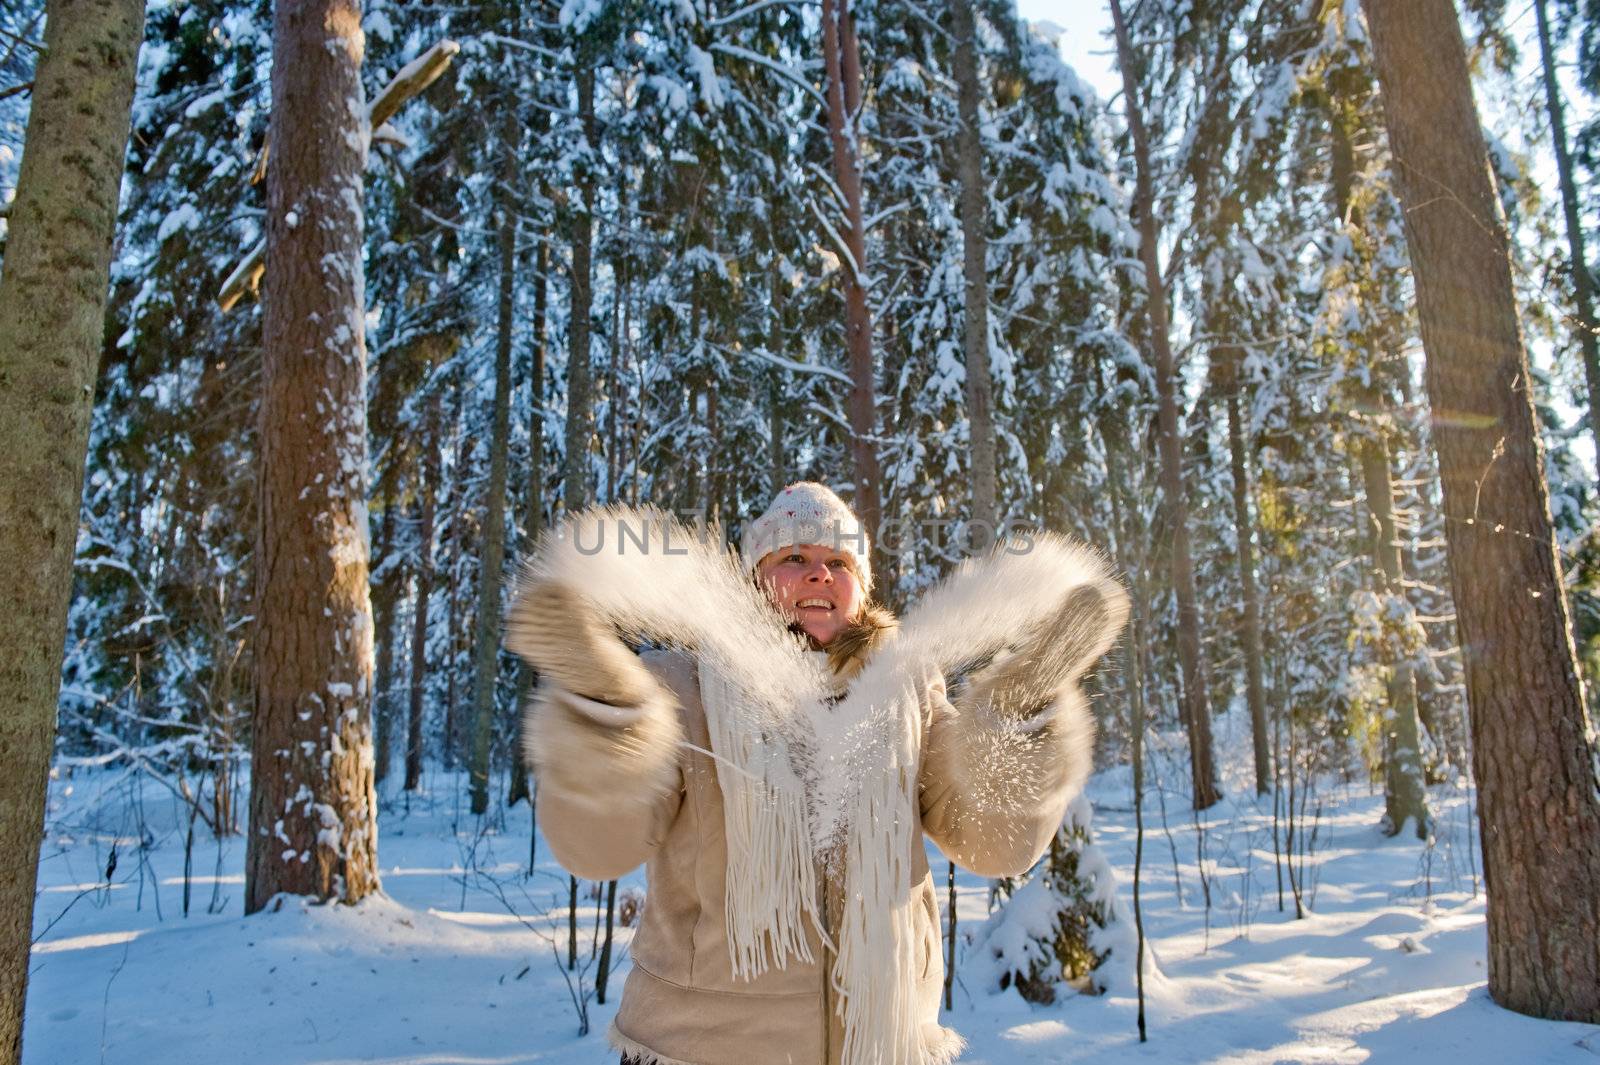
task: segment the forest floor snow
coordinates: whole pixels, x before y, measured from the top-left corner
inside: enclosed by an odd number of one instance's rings
[[[536,873],[524,876],[530,842],[527,806],[508,811],[499,826],[483,826],[465,812],[463,777],[435,772],[411,802],[385,789],[379,831],[384,895],[354,907],[285,904],[278,912],[243,917],[243,837],[215,841],[197,825],[187,918],[182,913],[185,825],[178,805],[158,785],[101,771],[54,782],[41,870],[24,1045],[24,1065],[347,1065],[609,1065],[617,1059],[602,1041],[626,975],[629,928],[618,928],[618,964],[604,1005],[593,998],[598,902],[587,883],[579,914],[579,968],[567,972],[567,878],[540,843]],[[1306,809],[1316,837],[1304,863],[1308,915],[1297,920],[1288,883],[1279,909],[1271,800],[1260,805],[1241,788],[1197,824],[1177,791],[1147,791],[1142,900],[1150,953],[1147,975],[1149,1043],[1138,1044],[1131,967],[1117,964],[1108,993],[1038,1006],[983,985],[988,966],[975,948],[962,958],[950,1022],[968,1038],[970,1065],[1028,1062],[1406,1063],[1412,1065],[1545,1062],[1600,1065],[1600,1027],[1534,1020],[1497,1008],[1486,994],[1484,897],[1470,859],[1467,794],[1447,787],[1431,794],[1438,824],[1434,845],[1380,835],[1381,793],[1326,781]],[[1096,837],[1118,877],[1118,902],[1129,921],[1135,832],[1128,769],[1101,773],[1091,784]],[[987,882],[964,875],[958,880],[960,928],[976,932],[989,911]],[[644,888],[642,872],[623,881],[619,898]],[[945,862],[930,850],[942,897]],[[105,872],[114,842],[118,858],[108,886]],[[581,1006],[590,1033],[578,1035]]]

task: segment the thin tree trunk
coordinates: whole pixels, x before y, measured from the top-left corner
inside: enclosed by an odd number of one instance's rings
[[[490,473],[484,512],[482,554],[475,635],[474,706],[470,807],[475,816],[487,812],[495,714],[505,546],[505,505],[508,459],[511,380],[510,368],[514,314],[516,224],[511,210],[502,206],[499,237],[500,247],[500,276],[493,415],[490,443]],[[507,159],[512,158],[507,144]]]
[[[618,413],[624,391],[624,384],[621,370],[623,338],[622,308],[626,299],[627,284],[626,263],[620,254],[612,259],[613,291],[607,404],[605,454],[607,470],[607,489],[604,499],[609,503],[616,502],[620,468],[620,447],[618,431]]]
[[[846,336],[851,384],[848,407],[850,421],[855,510],[872,540],[874,554],[880,550],[875,538],[881,521],[880,468],[877,453],[876,385],[873,352],[873,326],[866,293],[867,268],[862,180],[862,162],[858,123],[862,94],[859,49],[849,0],[822,0],[821,23],[827,108],[827,120],[835,180],[845,200],[845,225],[842,233],[849,259],[841,276],[846,307]]]
[[[524,535],[520,549],[523,557],[532,557],[543,527],[544,425],[544,386],[546,351],[548,245],[540,238],[536,251],[534,269],[534,316],[529,384],[529,460],[523,518]],[[508,801],[511,806],[524,797],[529,800],[531,814],[535,812],[535,788],[529,768],[522,760],[522,745],[519,741],[515,755],[517,767]],[[525,706],[537,677],[536,671],[528,663],[518,661],[517,707]],[[537,835],[536,827],[529,848],[536,847]],[[530,874],[534,866],[534,854],[530,848]]]
[[[458,692],[458,661],[462,639],[461,600],[455,586],[459,574],[465,523],[462,515],[465,507],[465,478],[454,478],[449,484],[449,549],[445,566],[443,588],[446,599],[447,634],[445,658],[446,696],[444,731],[444,766],[454,769],[461,765],[462,729]],[[453,408],[451,422],[454,450],[452,470],[465,470],[466,435],[462,428],[465,391],[465,367],[459,366],[455,375]]]
[[[0,452],[7,456],[0,480],[0,561],[9,577],[0,596],[8,623],[0,660],[5,663],[0,710],[0,834],[8,859],[0,890],[0,1062],[19,1062],[37,869],[56,716],[86,449],[101,346],[119,188],[128,136],[144,7],[142,0],[52,0],[47,4],[46,49],[38,61],[29,123],[0,279]]]
[[[1388,685],[1389,705],[1384,724],[1385,788],[1386,820],[1389,832],[1398,835],[1409,818],[1419,839],[1427,839],[1430,823],[1423,773],[1414,671],[1409,661],[1403,659],[1388,663]],[[1392,599],[1404,597],[1401,554],[1393,511],[1390,459],[1386,439],[1380,435],[1361,441],[1358,448],[1369,512],[1373,520],[1374,550],[1381,574],[1383,595]]]
[[[1580,210],[1564,123],[1564,109],[1557,79],[1545,0],[1534,0],[1545,93],[1569,247],[1577,318],[1573,330],[1579,340],[1585,373],[1591,435],[1600,450],[1600,338],[1596,336],[1600,328],[1594,313],[1594,278],[1587,263]]]
[[[608,984],[611,971],[611,961],[613,952],[615,905],[618,882],[614,879],[607,882],[606,893],[604,936],[598,960],[595,981],[596,999],[599,1004],[605,1004]]]
[[[1249,508],[1250,485],[1240,406],[1241,377],[1238,371],[1239,352],[1230,352],[1226,383],[1229,450],[1232,479],[1232,496],[1244,617],[1244,643],[1248,706],[1250,713],[1257,795],[1270,792],[1272,778],[1271,751],[1262,674],[1263,654],[1259,597],[1255,581],[1253,545],[1253,522]]]
[[[394,658],[393,617],[397,583],[397,572],[391,567],[373,586],[376,633],[376,666],[373,710],[377,735],[374,774],[376,783],[381,784],[388,774],[392,751],[393,716],[391,708],[390,689],[392,683]],[[374,569],[383,569],[392,549],[394,504],[391,479],[384,485],[383,506]]]
[[[1135,58],[1120,0],[1110,0],[1124,89],[1124,104],[1134,150],[1136,169],[1135,211],[1138,215],[1150,337],[1155,356],[1161,483],[1172,530],[1171,575],[1178,608],[1177,640],[1182,676],[1182,707],[1190,745],[1194,809],[1203,811],[1221,798],[1217,786],[1207,682],[1199,631],[1199,615],[1189,543],[1188,512],[1182,470],[1182,447],[1176,401],[1176,372],[1170,341],[1166,289],[1158,263],[1158,239],[1148,142],[1138,98]]]
[[[769,454],[771,495],[775,497],[788,483],[788,465],[786,459],[787,430],[784,394],[784,370],[775,366],[769,370],[768,398],[770,423]],[[769,270],[771,283],[769,348],[774,356],[782,356],[783,330],[784,283],[775,261]]]
[[[598,138],[594,106],[595,74],[592,64],[580,64],[576,79],[579,115],[592,158],[584,163],[577,190],[576,216],[572,222],[572,244],[570,337],[563,506],[569,514],[583,508],[589,500],[588,466],[591,429],[591,376],[592,252],[595,181],[592,168],[598,164]]]
[[[954,40],[953,69],[958,93],[957,168],[960,186],[959,209],[963,242],[965,393],[969,434],[969,458],[971,482],[971,520],[995,535],[997,508],[997,483],[995,433],[992,409],[992,384],[989,364],[986,183],[983,176],[983,152],[979,129],[979,88],[976,52],[976,31],[971,0],[949,0]],[[969,546],[980,548],[988,545],[969,541]]]
[[[718,507],[720,492],[720,475],[718,471],[718,457],[720,442],[720,427],[718,413],[718,390],[713,383],[706,391],[706,414],[707,442],[705,458],[706,473],[703,498],[701,504],[705,523],[714,524],[718,521]]]
[[[1408,660],[1386,661],[1388,704],[1383,722],[1385,801],[1385,823],[1390,834],[1399,834],[1408,819],[1413,822],[1418,838],[1427,839],[1430,826],[1421,753],[1416,675]],[[1367,437],[1356,440],[1352,451],[1353,479],[1362,482],[1371,527],[1357,532],[1371,534],[1382,594],[1389,602],[1405,599],[1401,544],[1394,517],[1391,460],[1386,430],[1375,424]],[[1359,209],[1353,205],[1355,154],[1352,133],[1345,111],[1329,101],[1328,116],[1331,135],[1334,224],[1339,227],[1361,224]],[[1386,405],[1384,393],[1374,378],[1373,352],[1362,352],[1370,359],[1365,376],[1359,375],[1352,389],[1357,410],[1377,411]]]
[[[280,892],[355,903],[379,888],[371,729],[372,623],[367,564],[367,448],[362,195],[367,136],[360,71],[363,48],[359,0],[280,0],[275,6],[271,81],[274,147],[267,165],[268,202],[260,416],[259,527],[257,537],[255,704],[246,912],[258,911]]]
[[[577,909],[579,889],[579,884],[575,875],[569,874],[568,943],[567,967],[569,971],[575,970],[577,957]]]
[[[1493,187],[1456,12],[1450,0],[1364,0],[1413,266],[1442,487],[1449,560],[1466,676],[1488,892],[1489,989],[1494,1000],[1507,1008],[1541,1017],[1600,1023],[1600,803],[1593,732],[1583,698],[1552,526],[1527,360],[1511,278],[1508,236]]]
[[[440,418],[440,399],[436,392],[430,399],[426,416],[421,469],[422,483],[419,487],[421,511],[416,572],[416,592],[411,647],[411,663],[408,706],[404,791],[416,791],[421,782],[424,748],[424,695],[427,676],[427,644],[430,600],[434,573],[433,554],[436,520],[436,501],[439,478]]]

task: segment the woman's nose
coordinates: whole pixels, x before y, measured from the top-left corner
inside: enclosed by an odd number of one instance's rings
[[[832,576],[831,571],[825,563],[813,567],[807,575],[807,580],[815,582],[826,582],[831,583]]]

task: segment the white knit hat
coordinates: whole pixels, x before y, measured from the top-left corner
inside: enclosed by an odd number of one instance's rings
[[[872,580],[868,534],[858,517],[831,489],[817,482],[801,481],[789,485],[780,492],[764,514],[746,525],[742,533],[741,556],[751,570],[769,553],[785,547],[807,544],[818,545],[837,550],[851,559],[864,590],[870,592]]]

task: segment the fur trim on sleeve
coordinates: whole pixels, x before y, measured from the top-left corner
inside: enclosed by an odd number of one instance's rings
[[[679,717],[670,701],[657,689],[649,701],[636,708],[617,708],[634,711],[629,724],[603,723],[579,704],[578,697],[547,683],[536,691],[526,710],[523,727],[524,757],[538,779],[561,789],[575,806],[602,812],[624,802],[650,805],[679,786],[679,749],[683,734]]]

